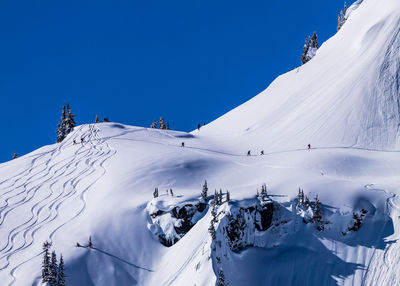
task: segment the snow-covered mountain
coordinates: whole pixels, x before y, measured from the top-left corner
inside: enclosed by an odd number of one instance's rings
[[[43,147],[25,156],[0,165],[0,285],[41,285],[42,244],[48,240],[58,255],[63,254],[68,285],[216,285],[223,279],[230,285],[400,285],[399,262],[400,246],[397,241],[400,236],[400,181],[399,177],[400,155],[400,78],[400,2],[396,0],[363,0],[348,9],[346,22],[336,35],[323,44],[310,62],[278,78],[267,90],[208,125],[190,133],[134,127],[116,123],[98,123],[79,126],[60,143]],[[208,184],[208,196],[200,197],[206,179]],[[93,243],[91,248],[87,247],[90,236]]]

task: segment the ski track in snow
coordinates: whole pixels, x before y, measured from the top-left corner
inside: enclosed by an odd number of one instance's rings
[[[0,182],[0,189],[6,190],[0,194],[0,200],[6,202],[0,208],[0,229],[4,229],[9,223],[11,227],[6,242],[0,244],[0,271],[2,272],[7,269],[13,256],[27,249],[35,243],[35,236],[44,226],[48,226],[59,218],[59,211],[61,206],[71,200],[79,200],[79,208],[75,209],[75,213],[65,221],[56,223],[57,227],[50,232],[49,241],[51,242],[54,236],[61,228],[81,215],[86,210],[86,195],[93,185],[105,175],[106,171],[104,164],[111,157],[115,155],[117,151],[111,148],[105,139],[101,139],[98,134],[99,129],[93,125],[89,125],[89,130],[84,135],[86,142],[80,145],[73,155],[57,163],[57,157],[63,149],[72,147],[72,137],[64,141],[52,150],[37,155],[32,160],[29,167],[16,175]],[[12,211],[18,207],[28,206],[29,203],[35,203],[30,208],[30,217],[25,218],[16,225],[12,220]],[[16,280],[15,274],[19,267],[41,254],[41,252],[17,264],[14,268],[9,270],[8,276],[12,280],[8,285],[14,284]],[[97,172],[99,173],[84,189],[78,192],[76,187],[86,178],[91,178],[90,175]],[[43,192],[47,193],[42,199],[35,201]],[[75,133],[81,133],[83,129],[82,125]],[[83,168],[77,173],[79,166],[86,166]],[[16,202],[11,201],[17,198]],[[42,158],[46,161],[41,162]]]

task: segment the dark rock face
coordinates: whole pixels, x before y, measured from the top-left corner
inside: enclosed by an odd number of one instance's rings
[[[245,238],[247,232],[252,231],[248,228],[254,227],[257,231],[266,231],[272,224],[273,217],[274,211],[274,206],[273,202],[269,202],[271,203],[266,203],[260,206],[260,205],[253,206],[246,208],[240,208],[236,211],[227,215],[226,217],[228,221],[223,231],[226,233],[228,245],[232,251],[237,252],[244,248],[252,245],[247,242]]]
[[[264,204],[260,210],[258,210],[259,214],[260,214],[261,220],[260,224],[255,223],[255,226],[258,231],[264,231],[268,229],[271,226],[273,217],[274,209],[274,204],[272,203],[267,203],[269,204]]]
[[[174,228],[179,237],[174,237],[172,240],[165,237],[165,234],[159,234],[158,236],[161,243],[166,246],[169,247],[173,245],[179,241],[184,235],[190,231],[190,230],[195,224],[192,219],[196,213],[202,213],[207,207],[207,203],[199,202],[195,204],[186,204],[177,206],[173,208],[170,212],[173,219],[181,220],[179,226],[175,225]],[[158,211],[151,214],[151,216],[153,219],[165,213],[159,209]]]

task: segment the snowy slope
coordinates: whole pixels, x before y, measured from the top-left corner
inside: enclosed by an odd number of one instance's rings
[[[400,163],[399,120],[399,37],[400,3],[396,0],[365,0],[356,8],[350,8],[351,15],[338,34],[322,45],[315,58],[305,65],[280,77],[264,92],[205,127],[191,133],[133,127],[115,123],[101,123],[78,126],[62,143],[43,147],[25,156],[0,165],[0,285],[40,285],[42,245],[45,240],[51,241],[56,252],[64,255],[68,285],[215,285],[217,274],[221,269],[230,285],[398,285],[400,280],[397,269],[400,256],[398,240],[400,233],[400,180],[398,174]],[[155,234],[159,231],[173,232],[172,225],[178,226],[183,221],[174,217],[174,206],[188,206],[199,199],[204,180],[208,181],[209,197],[205,211],[196,214],[193,227],[172,247],[162,245]],[[296,212],[296,198],[299,186],[311,201],[318,194],[326,223],[323,231],[318,231],[314,222],[304,223],[301,213]],[[258,218],[245,213],[252,207],[261,207],[254,195],[264,182],[268,188],[268,200],[274,203],[274,214],[271,226],[265,230],[253,229]],[[248,223],[239,251],[231,251],[226,234],[230,215],[236,216],[242,211]],[[217,206],[216,239],[212,240],[209,231],[214,189],[230,190],[232,202]],[[368,211],[359,231],[351,231],[353,212]],[[94,248],[75,247],[77,242],[85,246],[90,235],[93,241]],[[157,199],[152,199],[155,186],[161,193]],[[73,144],[73,140],[84,137],[84,144]],[[151,217],[159,210],[163,211],[164,217]],[[174,197],[165,192],[173,188]],[[309,142],[313,147],[310,151],[305,148]],[[253,156],[245,156],[250,148]],[[266,155],[258,155],[262,149]]]
[[[282,150],[303,148],[308,144],[321,147],[357,147],[384,150],[395,150],[400,148],[400,78],[399,74],[400,60],[400,2],[393,0],[366,0],[356,9],[350,7],[351,15],[343,28],[333,37],[323,44],[312,61],[279,77],[262,93],[213,122],[204,130],[203,134],[223,140],[230,146],[246,146],[250,149]]]

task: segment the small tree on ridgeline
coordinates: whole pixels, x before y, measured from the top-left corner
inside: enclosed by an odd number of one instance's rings
[[[206,179],[202,189],[201,196],[204,201],[206,201],[208,197],[208,189],[207,182]]]
[[[159,192],[157,187],[156,187],[153,193],[153,197],[156,198],[159,196]]]
[[[66,135],[73,131],[73,129],[76,125],[74,118],[76,116],[72,114],[72,111],[68,103],[67,108],[67,113],[65,121],[65,131]]]
[[[317,51],[319,47],[317,36],[316,32],[314,32],[312,36],[307,39],[309,40],[306,39],[303,49],[303,53],[300,59],[303,65],[309,61],[315,56]]]
[[[151,124],[150,128],[156,129],[157,128],[157,124],[156,120],[153,120],[152,124]]]
[[[346,20],[347,4],[345,1],[344,5],[344,9],[340,11],[340,13],[338,17],[338,23],[337,30],[338,32],[345,23],[347,19]]]
[[[95,118],[95,123],[99,123],[99,118],[97,114]]]
[[[163,117],[160,117],[159,125],[159,129],[166,129],[165,121],[164,121]]]
[[[66,135],[65,121],[66,119],[66,111],[65,104],[62,108],[62,113],[60,121],[58,124],[57,135],[57,143],[59,143],[63,141]]]

